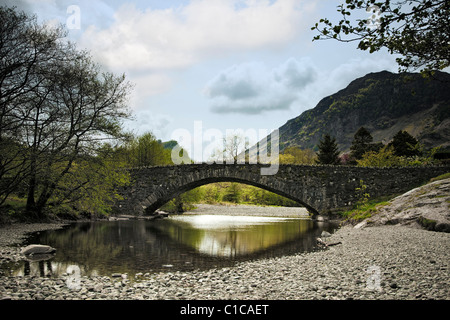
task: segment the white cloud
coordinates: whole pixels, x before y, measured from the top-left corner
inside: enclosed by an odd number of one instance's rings
[[[323,98],[345,88],[350,82],[371,72],[386,70],[396,73],[396,65],[391,59],[371,58],[350,59],[330,70],[323,70],[316,66],[312,59],[304,58],[299,60],[291,58],[272,70],[262,63],[252,62],[233,66],[221,72],[206,84],[204,92],[210,103],[210,109],[213,113],[226,114],[238,113],[243,114],[261,114],[265,112],[281,110],[290,110],[297,114],[314,107]]]
[[[146,99],[151,96],[159,94],[168,91],[173,81],[167,75],[159,73],[150,73],[148,74],[134,74],[130,77],[131,81],[134,85],[133,89],[130,94],[130,99],[129,104],[132,109],[136,111],[145,107],[147,103]]]
[[[254,62],[237,65],[223,71],[208,83],[204,91],[205,95],[211,100],[211,111],[218,113],[229,113],[258,114],[266,111],[281,110],[288,110],[293,102],[297,100],[302,92],[311,84],[315,81],[318,73],[317,69],[309,59],[303,59],[299,61],[293,58],[291,58],[279,66],[273,69],[269,69],[265,64]]]
[[[350,59],[337,66],[329,72],[321,71],[313,90],[314,96],[322,98],[332,94],[348,86],[352,81],[369,73],[373,72],[377,72],[385,70],[392,72],[397,72],[397,65],[394,63],[392,58],[379,58],[371,57],[367,58],[356,58]]]
[[[139,135],[147,132],[151,132],[158,138],[167,136],[169,131],[169,126],[173,123],[173,118],[169,115],[160,113],[156,113],[149,111],[140,110],[135,113],[136,121],[128,121],[125,125],[126,128]]]
[[[123,5],[115,14],[114,21],[108,28],[102,30],[92,26],[87,29],[82,38],[83,46],[90,48],[99,61],[117,70],[156,69],[163,69],[185,67],[211,55],[219,55],[237,50],[256,49],[274,47],[287,43],[300,32],[303,19],[314,5],[303,5],[304,1],[290,0],[269,1],[265,0],[193,0],[188,5],[167,9],[148,9],[143,11],[130,4]]]

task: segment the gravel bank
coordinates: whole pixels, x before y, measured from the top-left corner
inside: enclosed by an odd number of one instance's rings
[[[324,250],[285,257],[240,263],[234,267],[188,272],[173,272],[138,275],[138,279],[128,279],[126,275],[118,275],[77,278],[73,275],[65,275],[60,278],[20,277],[12,277],[0,276],[0,298],[17,300],[40,299],[54,300],[67,299],[178,299],[182,300],[201,299],[213,300],[218,299],[244,300],[253,299],[295,300],[302,299],[438,299],[450,300],[450,234],[410,228],[403,226],[381,226],[358,229],[346,225],[325,240],[329,243],[341,241],[341,243]],[[1,229],[0,248],[3,258],[9,254],[4,253],[14,247],[7,246],[21,240],[24,232],[60,227],[60,225],[17,225]],[[15,259],[15,249],[11,259]]]
[[[259,216],[286,217],[309,218],[309,213],[305,208],[297,207],[279,207],[244,205],[234,205],[232,204],[224,205],[196,204],[196,209],[183,213],[184,214],[211,214],[226,215]]]
[[[59,229],[67,224],[59,223],[38,223],[24,224],[16,224],[6,225],[0,226],[0,264],[7,262],[20,260],[23,258],[20,252],[21,248],[20,245],[26,238],[29,233],[37,232],[47,230]]]

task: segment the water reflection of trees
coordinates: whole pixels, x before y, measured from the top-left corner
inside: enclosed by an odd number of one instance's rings
[[[68,266],[75,264],[80,268],[82,275],[109,275],[115,272],[133,274],[137,272],[148,272],[164,270],[164,265],[172,265],[175,270],[184,270],[203,269],[216,266],[230,266],[236,261],[272,256],[280,256],[306,250],[310,250],[316,245],[315,239],[322,230],[312,221],[255,225],[249,231],[221,230],[215,234],[208,230],[191,228],[184,222],[176,222],[167,219],[158,221],[126,221],[79,223],[65,229],[41,233],[28,241],[32,242],[51,245],[57,249],[55,258],[45,263],[46,269],[56,275],[64,274]],[[216,257],[206,250],[198,250],[205,243],[217,247]],[[31,269],[38,267],[39,273],[42,268],[31,262]]]

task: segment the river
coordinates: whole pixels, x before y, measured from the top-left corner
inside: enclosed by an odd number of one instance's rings
[[[13,276],[27,275],[46,276],[60,276],[69,271],[78,270],[81,275],[91,276],[121,274],[127,274],[132,278],[137,274],[151,273],[165,271],[177,271],[202,270],[217,267],[233,266],[236,262],[272,257],[278,257],[316,249],[316,240],[323,230],[332,231],[336,226],[330,223],[313,221],[303,214],[292,215],[294,208],[261,208],[255,207],[217,208],[214,212],[209,208],[202,207],[196,214],[173,215],[168,218],[151,221],[141,220],[80,222],[71,224],[62,229],[39,232],[30,235],[24,244],[45,244],[56,248],[58,252],[48,261],[24,261],[8,265],[6,273]],[[279,213],[290,211],[289,215]],[[226,211],[227,215],[219,214]]]

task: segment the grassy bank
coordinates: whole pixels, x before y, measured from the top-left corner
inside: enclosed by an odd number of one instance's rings
[[[81,211],[77,209],[69,204],[60,204],[53,206],[49,205],[44,209],[44,213],[42,217],[38,217],[35,215],[26,212],[26,207],[27,199],[22,197],[11,195],[6,200],[4,204],[0,208],[0,225],[13,223],[17,222],[22,223],[51,222],[63,220],[70,221],[75,221],[85,219],[97,218],[100,219],[108,216],[106,213],[102,215],[98,213],[92,213],[85,211]]]
[[[359,222],[365,219],[370,217],[377,212],[377,209],[381,207],[389,204],[389,200],[393,199],[396,195],[382,197],[375,199],[369,200],[363,204],[359,204],[354,208],[350,210],[341,212],[339,214],[345,221],[354,224]]]

